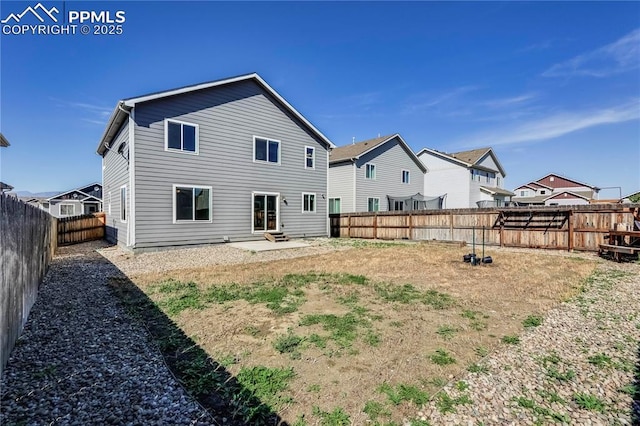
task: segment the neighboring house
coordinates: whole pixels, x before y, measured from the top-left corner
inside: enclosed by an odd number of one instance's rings
[[[31,203],[39,203],[41,208],[56,217],[61,217],[74,216],[98,212],[102,210],[102,185],[99,183],[92,184],[58,194],[43,200],[37,199],[33,199],[26,202]]]
[[[14,189],[13,186],[6,184],[0,181],[0,193],[9,192],[13,190]]]
[[[329,213],[341,213],[375,211],[406,210],[424,209],[424,198],[421,194],[424,189],[424,174],[426,169],[399,134],[392,134],[336,148],[330,152],[328,192],[329,196]]]
[[[431,149],[425,148],[420,151],[417,156],[427,168],[427,172],[424,176],[424,187],[428,190],[446,193],[445,208],[499,207],[507,205],[514,194],[504,188],[505,171],[491,147],[472,150],[453,153],[446,153]]]
[[[264,239],[264,232],[285,232],[289,237],[328,236],[327,193],[328,151],[335,146],[258,75],[254,73],[121,100],[116,106],[97,149],[103,160],[103,177],[107,233],[107,239],[134,250],[236,241]]]
[[[0,135],[0,147],[6,147],[10,146],[10,144],[3,134],[1,132]]]
[[[555,174],[549,174],[539,179],[531,182],[514,189],[516,195],[511,200],[521,205],[581,205],[588,204],[593,200],[597,200],[599,189],[600,188]]]
[[[636,191],[636,192],[631,193],[624,196],[619,200],[619,202],[624,203],[640,203],[640,191]]]

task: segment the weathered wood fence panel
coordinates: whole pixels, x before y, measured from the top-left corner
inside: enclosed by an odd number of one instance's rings
[[[15,198],[2,194],[0,198],[0,359],[0,375],[25,324],[31,308],[35,302],[39,287],[56,248],[55,229],[55,219],[44,211],[21,202]]]
[[[486,244],[514,247],[596,251],[602,243],[606,242],[604,236],[619,223],[625,223],[632,227],[633,218],[629,208],[640,205],[604,204],[561,207],[557,206],[498,209],[463,209],[399,212],[367,212],[330,215],[331,237],[452,241],[482,242],[484,226],[484,237]]]
[[[84,215],[62,218],[57,219],[57,237],[58,245],[67,245],[76,244],[88,241],[103,239],[105,235],[106,214],[102,212]]]

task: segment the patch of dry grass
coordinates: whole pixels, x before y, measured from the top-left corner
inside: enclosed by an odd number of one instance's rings
[[[442,380],[454,377],[479,360],[482,354],[500,345],[500,337],[507,335],[517,335],[523,332],[522,321],[532,314],[543,314],[555,304],[570,297],[578,291],[583,281],[595,268],[595,262],[555,256],[490,249],[486,254],[494,258],[494,264],[474,267],[461,261],[469,249],[437,244],[408,244],[389,247],[368,247],[281,261],[211,267],[140,276],[135,279],[136,284],[157,301],[159,296],[153,291],[155,283],[171,278],[183,282],[195,282],[203,295],[212,287],[235,283],[240,285],[281,280],[286,274],[327,274],[303,286],[305,302],[294,312],[279,316],[262,304],[238,300],[222,304],[210,303],[200,309],[187,309],[174,318],[187,335],[196,337],[199,344],[213,357],[226,354],[239,361],[229,369],[235,373],[243,366],[293,367],[296,377],[290,386],[293,403],[281,408],[280,416],[292,424],[301,413],[311,420],[314,405],[327,412],[341,406],[354,424],[363,424],[370,418],[362,411],[368,401],[377,401],[392,413],[388,420],[398,421],[416,411],[409,401],[392,405],[378,389],[382,384],[415,386],[431,394],[440,388]],[[274,349],[274,341],[287,333],[302,337],[301,346],[291,353],[280,353]],[[314,315],[324,315],[323,320],[346,333],[355,333],[353,340],[331,340],[331,328],[304,319]],[[423,302],[427,294],[446,294],[453,299],[452,305],[438,306]],[[432,361],[432,355],[439,349],[454,358],[454,363],[440,365]],[[393,290],[405,288],[406,292],[394,300],[381,297],[380,286]],[[338,273],[367,277],[365,285],[337,280]]]

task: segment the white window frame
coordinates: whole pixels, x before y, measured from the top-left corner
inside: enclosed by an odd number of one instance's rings
[[[328,209],[329,207],[329,214],[340,214],[341,212],[341,197],[335,197],[333,198],[329,198]],[[340,208],[338,212],[331,213],[330,210],[331,202],[333,199],[335,204],[335,200],[339,200]]]
[[[307,146],[305,146],[304,151],[304,165],[305,169],[315,169],[315,147]],[[311,157],[312,165],[310,168],[307,164],[308,157],[307,156],[307,150],[308,150],[311,149],[312,151]]]
[[[59,210],[60,216],[74,216],[75,214],[75,204],[63,203],[62,202],[59,206]],[[71,206],[72,208],[72,213],[70,214],[63,214],[62,211],[62,207],[64,206]]]
[[[195,184],[173,184],[172,189],[172,219],[174,224],[189,224],[212,223],[213,215],[213,205],[212,201],[213,197],[213,193],[212,186],[203,185]],[[209,220],[198,220],[194,219],[188,220],[183,220],[185,219],[178,220],[176,214],[176,189],[179,187],[185,188],[198,189],[205,189],[209,190]],[[195,197],[193,197],[193,214],[195,218]]]
[[[367,211],[370,212],[379,212],[380,210],[380,198],[378,197],[368,197],[367,200]],[[376,200],[377,208],[377,210],[369,210],[369,204],[370,200]]]
[[[316,193],[304,192],[302,194],[302,213],[305,214],[313,214],[317,212],[317,198]],[[305,210],[305,197],[307,196],[312,196],[313,198],[313,210]]]
[[[410,171],[405,169],[401,171],[401,183],[406,184],[410,184]],[[407,180],[405,181],[404,177],[406,172]]]
[[[128,197],[127,190],[127,185],[122,185],[120,188],[120,212],[119,219],[120,217],[120,222],[125,223],[127,223],[128,218],[127,201],[127,195]],[[123,188],[124,190],[124,198],[123,195]],[[124,213],[124,220],[123,217],[123,211]]]
[[[165,147],[165,151],[170,152],[174,152],[187,154],[192,155],[199,155],[199,125],[194,123],[179,120],[171,119],[164,119],[164,131]],[[168,143],[168,133],[169,123],[179,124],[182,126],[186,125],[190,126],[195,127],[195,151],[189,151],[182,149],[169,148]],[[181,146],[183,146],[183,132],[181,126]]]
[[[254,135],[253,138],[253,162],[256,163],[266,164],[279,165],[281,164],[282,150],[282,144],[280,140],[273,139],[265,137]],[[258,139],[267,140],[267,160],[260,160],[256,159],[256,140]],[[269,156],[268,147],[270,142],[277,142],[278,146],[278,158],[277,162],[268,161]]]
[[[375,163],[366,163],[365,166],[365,179],[368,180],[376,180],[377,178],[377,167]],[[373,174],[372,172],[373,177],[367,177],[367,172],[369,168],[370,167],[371,167],[373,172]]]

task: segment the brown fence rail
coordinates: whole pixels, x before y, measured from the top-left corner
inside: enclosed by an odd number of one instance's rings
[[[619,223],[633,227],[633,217],[629,207],[640,207],[640,204],[600,204],[602,205],[533,207],[501,209],[463,209],[393,212],[369,212],[334,214],[330,215],[331,237],[455,241],[473,242],[474,234],[476,242],[481,241],[483,227],[487,244],[509,247],[517,247],[574,250],[597,251],[600,244],[606,243],[605,235]]]
[[[58,245],[69,245],[76,244],[88,241],[103,239],[105,235],[105,213],[101,212],[97,213],[89,214],[78,216],[59,218],[57,221]]]

